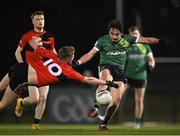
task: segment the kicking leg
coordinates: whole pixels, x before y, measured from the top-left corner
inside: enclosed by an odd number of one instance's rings
[[[88,117],[93,118],[97,117],[99,108],[101,106],[97,103],[96,99],[94,103],[94,108],[90,110],[87,114]],[[112,75],[111,77],[110,73],[108,69],[106,69],[102,70],[99,74],[99,78],[103,80],[112,80]],[[99,85],[96,91],[97,92],[101,91],[102,90],[106,90],[107,89],[107,85]]]
[[[100,130],[105,130],[109,129],[107,127],[108,122],[112,117],[118,108],[122,97],[125,91],[125,86],[123,82],[119,81],[117,82],[115,82],[119,84],[119,88],[118,89],[112,88],[111,89],[112,98],[112,102],[111,102],[106,110],[105,116],[103,121],[99,127]]]

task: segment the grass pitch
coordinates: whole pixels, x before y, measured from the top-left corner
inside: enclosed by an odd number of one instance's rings
[[[131,126],[119,125],[109,125],[109,131],[103,132],[98,130],[98,126],[96,125],[41,125],[41,130],[37,130],[35,131],[31,130],[31,125],[7,125],[1,124],[0,127],[0,135],[97,135],[95,136],[100,135],[180,135],[180,125],[159,125],[149,126],[145,126],[140,129],[135,129]]]

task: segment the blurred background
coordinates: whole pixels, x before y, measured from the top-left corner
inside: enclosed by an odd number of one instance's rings
[[[180,80],[180,37],[179,33],[180,29],[180,0],[107,0],[24,0],[18,0],[14,1],[8,0],[1,0],[0,3],[1,42],[0,61],[1,62],[0,75],[1,79],[7,72],[10,66],[16,63],[15,56],[14,54],[22,34],[27,31],[33,28],[30,16],[35,10],[42,10],[45,12],[46,30],[51,31],[55,37],[55,44],[56,50],[65,45],[72,45],[76,47],[77,51],[75,57],[78,58],[90,50],[93,46],[96,40],[101,36],[107,33],[107,25],[110,20],[115,18],[120,19],[123,25],[124,33],[127,33],[128,28],[133,25],[138,25],[141,29],[144,36],[150,36],[168,39],[168,44],[162,44],[152,45],[151,47],[157,62],[154,72],[150,73],[148,77],[148,84],[146,92],[144,118],[145,122],[180,123],[180,90],[179,86]],[[93,105],[96,86],[90,86],[71,81],[57,85],[51,86],[48,98],[46,110],[41,123],[60,123],[64,124],[73,123],[96,123],[97,120],[88,119],[86,115],[87,112]],[[134,100],[133,91],[129,90],[124,99],[123,102],[111,123],[121,123],[134,121]],[[15,117],[14,113],[15,103],[8,108],[0,112],[0,123],[32,123],[34,112],[34,106],[25,107],[24,111],[23,118],[19,119]],[[81,73],[98,77],[97,72],[97,68],[99,57],[98,55],[88,63],[76,69]]]

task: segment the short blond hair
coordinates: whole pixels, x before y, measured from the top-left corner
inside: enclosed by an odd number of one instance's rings
[[[72,46],[65,46],[60,49],[59,50],[58,54],[61,60],[62,59],[63,60],[69,57],[70,57],[75,53],[76,49]]]

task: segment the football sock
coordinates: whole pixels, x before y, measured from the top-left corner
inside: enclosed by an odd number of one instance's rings
[[[136,123],[141,123],[141,118],[137,118],[135,119]]]
[[[34,124],[39,124],[40,123],[40,119],[38,119],[34,118]]]
[[[107,125],[108,124],[108,120],[104,120],[101,124],[102,125]]]

